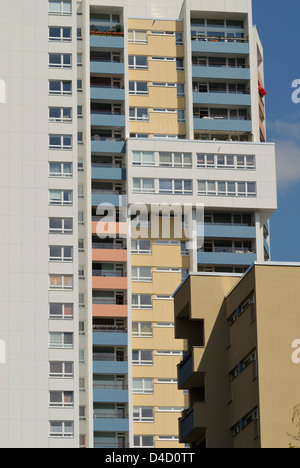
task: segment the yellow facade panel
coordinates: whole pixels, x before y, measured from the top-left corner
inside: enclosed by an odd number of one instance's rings
[[[163,31],[167,31],[174,32],[172,31],[180,32],[184,32],[184,26],[182,21],[166,20],[156,20],[155,22],[151,19],[137,19],[131,18],[133,19],[128,19],[128,26],[129,30]]]

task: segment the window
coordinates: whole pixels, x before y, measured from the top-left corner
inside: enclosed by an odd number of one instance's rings
[[[131,121],[149,121],[149,113],[148,108],[130,108],[129,115]]]
[[[52,438],[73,438],[74,436],[74,423],[71,421],[50,421],[50,432],[49,437]]]
[[[49,107],[49,122],[68,122],[68,123],[72,122],[72,108],[71,108]]]
[[[154,390],[154,384],[153,379],[143,378],[133,378],[133,393],[136,394],[153,394]]]
[[[73,378],[73,363],[71,362],[57,362],[53,361],[49,363],[50,367],[49,372],[49,377],[52,378]]]
[[[159,182],[159,193],[162,194],[175,194],[192,195],[193,191],[192,186],[192,180],[176,180],[164,179],[160,179]]]
[[[49,204],[52,205],[72,205],[72,198],[73,196],[72,191],[64,190],[50,190],[49,193]]]
[[[133,410],[133,421],[136,422],[154,422],[154,408],[152,407],[134,407]]]
[[[153,352],[149,350],[134,350],[133,349],[132,354],[133,365],[153,365]]]
[[[50,275],[50,289],[57,290],[72,290],[73,288],[73,276],[69,275]]]
[[[150,267],[132,267],[132,281],[148,282],[152,282],[152,268]]]
[[[82,61],[83,56],[82,53],[78,53],[77,56],[77,66],[82,66],[83,62]]]
[[[184,123],[185,121],[185,110],[179,109],[178,109],[177,113],[177,117],[178,123]]]
[[[152,295],[134,295],[136,294],[132,295],[132,308],[135,309],[152,309]]]
[[[72,13],[72,4],[71,0],[49,0],[49,14],[52,15],[71,15]]]
[[[49,164],[49,177],[54,178],[52,177],[68,178],[72,178],[72,163],[51,162]]]
[[[81,41],[82,39],[82,28],[77,28],[77,40]]]
[[[135,179],[134,177],[133,182],[133,192],[136,193],[155,193],[155,190],[154,179]]]
[[[148,83],[146,82],[136,82],[130,81],[129,84],[129,94],[132,95],[148,95]]]
[[[49,136],[49,149],[68,150],[72,150],[72,135],[56,135],[52,134],[50,135]]]
[[[133,337],[152,337],[153,335],[153,330],[152,323],[150,322],[133,322],[132,325],[132,333]]]
[[[140,435],[142,436],[134,436],[134,447],[137,448],[154,448],[154,437],[152,436],[144,436]]]
[[[176,88],[176,83],[159,82],[153,82],[152,85],[154,87],[165,87]]]
[[[172,62],[170,61],[175,62],[176,60],[176,58],[174,57],[169,57],[159,56],[155,56],[151,58],[153,59],[151,60],[156,61],[167,61]]]
[[[198,181],[198,195],[223,196],[229,196],[252,197],[256,197],[256,182],[237,182],[215,181]]]
[[[49,39],[50,41],[67,42],[71,42],[72,38],[72,29],[69,27],[49,27]]]
[[[71,95],[72,93],[72,83],[71,81],[51,80],[49,82],[49,94],[52,95]]]
[[[71,218],[49,218],[49,234],[72,234],[73,232],[73,219]]]
[[[148,69],[148,57],[146,56],[134,56],[130,55],[129,58],[129,69]]]
[[[184,44],[183,37],[183,33],[181,32],[176,32],[176,45],[182,45]]]
[[[50,246],[49,248],[50,252],[49,257],[49,261],[62,262],[72,262],[73,260],[73,248],[69,246]]]
[[[177,71],[184,71],[184,59],[182,58],[177,58],[176,61],[176,67]]]
[[[54,332],[50,332],[50,348],[53,349],[73,349],[73,333]]]
[[[140,152],[134,151],[133,154],[132,159],[134,167],[135,166],[153,166],[155,165],[155,161],[154,152]]]
[[[256,162],[255,160],[255,156],[249,155],[236,155],[214,154],[197,154],[197,167],[209,168],[228,169],[254,170]]]
[[[49,315],[49,319],[73,319],[73,304],[50,303]]]
[[[128,33],[128,37],[129,43],[147,43],[148,40],[147,35],[147,31],[130,30]]]
[[[136,240],[132,240],[131,247],[132,254],[151,254],[152,252],[151,240],[145,240],[140,239]]]
[[[180,97],[184,97],[185,95],[185,85],[181,83],[178,83],[177,86],[177,96]]]
[[[49,56],[49,67],[52,68],[71,68],[72,66],[72,55],[70,54],[56,54],[50,53]]]
[[[162,167],[186,167],[191,168],[192,166],[192,154],[190,153],[180,153],[164,152],[160,152],[159,155],[159,165]]]
[[[64,407],[73,408],[74,404],[73,392],[63,391],[50,391],[50,407]]]
[[[165,350],[158,350],[157,353],[158,356],[182,356],[182,351],[178,351],[170,350],[171,351]]]

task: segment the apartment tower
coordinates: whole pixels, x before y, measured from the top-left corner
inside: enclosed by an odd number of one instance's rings
[[[173,293],[190,272],[201,272],[242,274],[256,261],[270,260],[269,219],[276,207],[275,145],[266,142],[263,51],[257,31],[252,24],[251,0],[184,0],[173,0],[168,2],[123,0],[27,0],[0,1],[0,79],[7,96],[0,105],[0,121],[2,165],[0,215],[3,228],[0,245],[2,264],[0,338],[6,352],[0,367],[0,423],[3,446],[124,448],[129,447],[184,448],[179,439],[178,418],[189,405],[188,392],[177,387],[177,365],[182,359],[184,340],[174,340]],[[161,226],[169,215],[159,209],[163,204],[189,207],[190,219],[179,216],[180,233],[152,229],[155,221]],[[185,229],[192,225],[205,240],[200,244],[191,243]],[[197,208],[203,206],[202,225],[197,225]],[[170,226],[174,226],[177,218],[171,209]]]

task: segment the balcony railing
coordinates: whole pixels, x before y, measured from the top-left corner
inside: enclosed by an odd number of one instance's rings
[[[93,243],[92,245],[92,249],[110,250],[127,250],[127,248],[122,246],[123,245],[117,244]]]
[[[94,411],[94,419],[122,419],[122,420],[130,418],[128,414],[121,411],[109,412]]]
[[[111,362],[127,362],[128,360],[127,356],[118,356],[111,354],[93,353],[93,359],[94,361]]]
[[[127,300],[117,300],[114,298],[94,298],[93,296],[93,304],[96,305],[117,305],[115,306],[122,305],[127,305]]]
[[[210,88],[206,90],[203,90],[199,88],[194,88],[193,92],[211,94],[211,93],[228,94],[248,95],[250,94],[250,91],[246,90],[237,90],[233,91],[227,90],[222,90],[218,88]]]
[[[97,134],[92,134],[91,136],[91,140],[94,141],[112,142],[125,142],[125,138],[119,137],[111,137],[101,136]]]
[[[228,116],[222,115],[200,116],[200,114],[196,112],[194,112],[194,118],[198,118],[206,120],[225,120],[244,121],[250,121],[252,117],[248,116]]]
[[[93,387],[94,389],[101,390],[128,390],[128,385],[120,384],[115,384],[109,385],[111,384],[106,384],[98,383],[94,382]]]
[[[98,194],[105,195],[125,195],[126,193],[127,192],[116,190],[108,190],[92,189],[92,194],[95,195],[100,195]]]
[[[191,37],[192,41],[212,42],[218,42],[237,43],[248,43],[249,41],[248,37],[240,38],[233,37],[213,36],[205,36],[192,34]]]
[[[247,253],[251,254],[255,254],[257,252],[256,251],[251,249],[239,247],[240,248],[220,247],[214,247],[212,248],[202,248],[198,250],[199,252],[214,253],[228,253],[243,254],[247,254]]]
[[[91,112],[92,115],[107,115],[111,116],[118,115],[116,116],[125,115],[125,113],[124,112],[114,111],[109,111],[101,110],[96,110],[92,109]]]
[[[129,448],[129,444],[123,443],[117,443],[119,442],[111,443],[107,443],[95,442],[94,447],[97,448],[105,448],[122,449]]]
[[[93,326],[93,330],[94,332],[105,333],[128,333],[128,329],[124,326],[117,326],[99,325],[95,325]]]
[[[91,56],[90,59],[92,61],[110,63],[124,63],[124,60],[120,58],[113,58],[97,56]]]
[[[200,63],[196,60],[193,60],[192,63],[193,66],[206,67],[220,68],[224,68],[245,69],[249,69],[249,65],[233,65],[221,64],[217,62],[211,62],[204,64],[205,63]]]

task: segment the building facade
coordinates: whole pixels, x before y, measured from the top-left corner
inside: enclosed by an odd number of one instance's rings
[[[190,401],[189,408],[179,420],[180,440],[195,448],[287,448],[299,445],[297,414],[299,389],[298,372],[299,341],[296,332],[299,320],[296,297],[300,271],[299,264],[261,263],[257,262],[243,275],[229,275],[201,273],[191,275],[175,294],[175,331],[178,338],[188,340],[188,353],[178,367],[179,389],[189,389]],[[289,383],[284,393],[279,382],[280,378]]]
[[[1,248],[3,282],[0,297],[4,312],[1,317],[0,338],[6,346],[6,360],[2,365],[0,426],[3,446],[29,446],[117,448],[136,447],[180,448],[177,419],[189,403],[186,391],[177,389],[177,365],[182,359],[184,340],[174,340],[173,293],[189,272],[243,273],[255,261],[268,261],[270,257],[269,219],[276,207],[275,145],[266,142],[265,103],[260,90],[264,85],[263,50],[256,28],[252,24],[251,1],[217,1],[175,0],[163,5],[158,1],[110,0],[28,0],[25,5],[18,0],[0,2],[1,65],[1,94],[0,127],[3,155],[1,220],[4,227]],[[191,242],[188,226],[205,242]],[[172,230],[167,234],[162,230],[166,218]],[[189,211],[189,218],[183,217],[185,205]],[[175,233],[175,218],[180,219]]]

